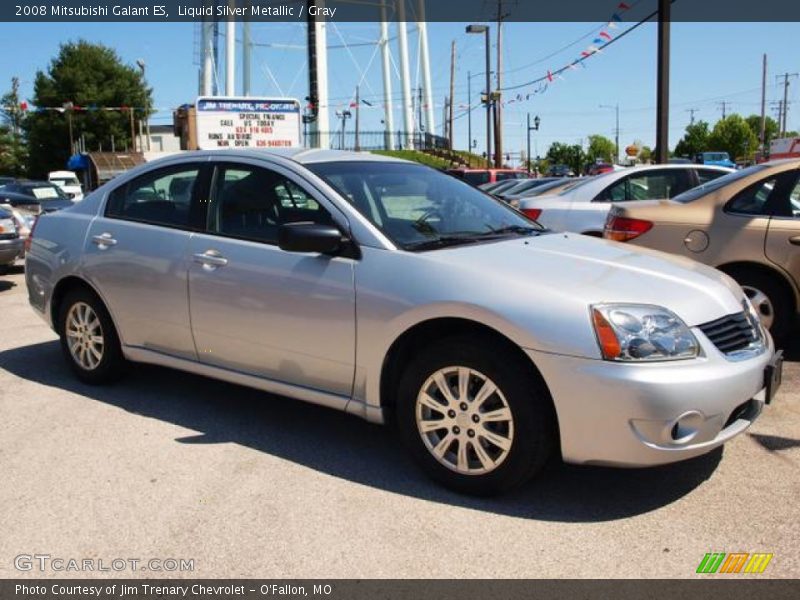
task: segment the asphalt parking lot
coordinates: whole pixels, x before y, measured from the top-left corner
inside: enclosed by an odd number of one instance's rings
[[[800,577],[800,342],[790,348],[781,393],[750,431],[716,452],[688,462],[651,470],[624,470],[556,465],[527,487],[498,499],[474,499],[449,493],[426,480],[409,460],[391,431],[329,410],[166,369],[137,365],[119,385],[103,388],[85,386],[70,375],[54,335],[28,307],[22,268],[16,268],[0,281],[0,576],[91,576],[97,573],[18,571],[13,564],[17,555],[42,553],[66,559],[194,559],[194,573],[121,572],[118,576],[155,576],[324,578],[691,577],[706,552],[767,552],[775,554],[763,577]]]

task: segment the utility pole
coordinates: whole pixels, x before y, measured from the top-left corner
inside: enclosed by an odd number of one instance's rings
[[[695,113],[700,111],[698,110],[700,109],[692,108],[685,111],[690,113],[690,125],[693,125],[695,122]]]
[[[450,150],[452,150],[454,146],[454,135],[453,131],[454,111],[454,96],[455,74],[456,48],[456,42],[452,40],[451,47],[451,57],[450,80],[449,111],[448,109],[448,137]]]
[[[669,149],[669,89],[670,67],[670,36],[671,0],[659,0],[658,19],[658,51],[657,61],[658,67],[657,90],[656,146],[657,148],[656,163],[668,163]]]
[[[760,134],[759,137],[761,149],[761,155],[763,158],[766,154],[766,96],[767,74],[767,53],[763,54],[762,79],[761,112]]]
[[[472,99],[471,92],[471,72],[468,71],[467,99],[468,132],[468,140],[467,151],[472,153],[472,121],[471,117],[472,107],[471,103]]]
[[[798,73],[788,73],[788,72],[778,76],[778,79],[783,78],[784,92],[782,107],[782,119],[779,119],[779,128],[781,137],[785,136],[787,129],[788,99],[788,91],[790,78],[798,77]]]
[[[355,95],[355,141],[354,150],[358,152],[360,149],[360,90],[357,84]]]
[[[727,115],[727,109],[731,104],[731,102],[727,101],[722,101],[717,103],[720,107],[722,112],[722,120],[726,119]]]
[[[495,122],[495,164],[496,168],[502,168],[503,164],[503,128],[502,105],[502,95],[501,91],[502,87],[503,64],[502,59],[503,55],[502,46],[502,23],[506,15],[503,14],[503,0],[498,0],[497,25],[497,75],[496,79],[497,85],[497,90],[494,100]]]

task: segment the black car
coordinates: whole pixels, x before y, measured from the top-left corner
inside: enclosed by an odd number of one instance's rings
[[[0,201],[6,198],[8,204],[23,209],[23,204],[34,205],[38,204],[40,209],[35,212],[51,212],[72,206],[73,202],[69,198],[58,186],[49,182],[39,181],[15,181],[0,187]],[[27,209],[33,212],[32,208]]]

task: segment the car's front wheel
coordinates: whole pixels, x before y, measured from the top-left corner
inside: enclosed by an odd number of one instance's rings
[[[117,332],[109,314],[102,302],[94,293],[85,289],[76,289],[68,292],[60,306],[58,325],[62,350],[72,369],[79,379],[86,383],[95,384],[107,383],[118,378],[122,371],[124,361]]]
[[[524,483],[542,467],[552,452],[555,438],[555,420],[549,395],[541,379],[513,353],[498,347],[491,338],[459,336],[429,346],[415,356],[405,370],[398,389],[397,421],[402,437],[416,459],[432,477],[448,487],[460,492],[483,495],[498,493]]]

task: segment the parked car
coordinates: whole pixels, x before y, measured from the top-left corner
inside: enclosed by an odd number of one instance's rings
[[[547,175],[551,177],[574,177],[576,172],[567,165],[557,164],[549,167]]]
[[[48,174],[48,181],[55,184],[60,187],[69,198],[74,201],[78,201],[82,200],[84,195],[82,186],[76,174],[71,171],[53,171]]]
[[[0,186],[7,185],[5,184],[13,183],[16,179],[13,177],[0,176]]]
[[[614,165],[606,163],[601,162],[597,163],[594,163],[588,166],[585,174],[588,176],[593,176],[614,171],[615,169]]]
[[[0,204],[15,208],[20,211],[34,215],[37,215],[42,212],[42,203],[34,197],[18,193],[5,191],[5,188],[0,187]]]
[[[521,199],[519,207],[522,212],[549,228],[560,231],[570,231],[598,237],[602,236],[607,215],[612,202],[629,202],[656,199],[668,199],[705,182],[732,172],[729,168],[693,165],[673,165],[652,165],[633,167],[584,179],[575,185],[564,189],[559,193]]]
[[[579,179],[568,177],[564,177],[562,178],[552,178],[551,181],[533,189],[525,191],[525,192],[519,196],[527,198],[543,195],[551,195],[559,193],[567,188],[572,187],[586,180],[587,178]]]
[[[0,196],[10,200],[16,196],[19,202],[23,200],[20,196],[28,198],[32,204],[39,202],[41,212],[50,212],[64,208],[71,207],[74,202],[56,185],[50,182],[21,180],[0,187]]]
[[[9,209],[0,205],[0,274],[5,274],[10,266],[12,266],[21,255],[23,251],[23,242],[19,235],[15,217]]]
[[[528,181],[527,179],[523,180],[517,179],[507,179],[502,181],[493,183],[493,187],[489,191],[483,190],[490,194],[494,196],[508,189],[515,187],[520,183],[524,181]]]
[[[777,389],[781,363],[742,290],[727,275],[694,262],[582,236],[550,233],[503,203],[458,180],[422,165],[374,155],[321,150],[228,151],[187,153],[149,163],[121,175],[70,208],[38,218],[25,263],[30,305],[58,332],[64,356],[79,379],[96,385],[118,377],[126,361],[155,363],[333,407],[379,423],[390,420],[422,467],[435,478],[458,491],[483,494],[503,491],[532,477],[555,451],[570,463],[641,466],[669,463],[706,453],[748,428]],[[173,193],[173,180],[194,179],[189,196]],[[735,347],[718,330],[736,324]]]
[[[560,178],[546,177],[541,177],[537,178],[532,178],[518,181],[515,185],[497,192],[493,192],[493,195],[501,199],[505,200],[510,197],[515,197],[520,196],[526,192],[537,188],[551,182],[559,179]]]
[[[475,186],[479,186],[483,184],[501,181],[509,179],[525,179],[531,176],[525,170],[511,169],[498,169],[494,168],[488,169],[477,169],[459,168],[446,171],[450,174],[466,181]]]
[[[615,206],[609,215],[603,237],[685,256],[722,270],[738,282],[755,306],[761,320],[779,342],[786,339],[800,308],[800,160],[793,159],[761,164],[736,172],[675,197],[672,201],[646,202]]]
[[[695,163],[699,164],[732,168],[736,168],[736,163],[733,162],[727,152],[703,152],[695,155]]]

